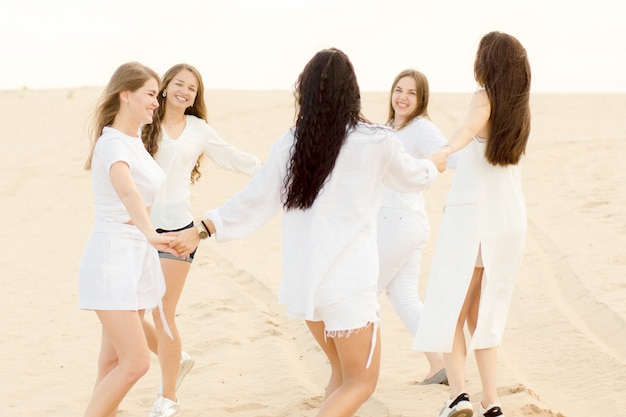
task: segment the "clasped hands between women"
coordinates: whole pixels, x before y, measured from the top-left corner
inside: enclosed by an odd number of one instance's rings
[[[154,246],[160,251],[170,253],[176,256],[185,257],[189,256],[198,246],[200,239],[196,228],[192,227],[181,231],[158,234],[158,239],[149,239]],[[448,159],[452,152],[452,148],[447,144],[437,151],[430,155],[428,159],[435,164],[437,170],[441,173],[445,171]]]
[[[157,232],[156,237],[147,239],[158,251],[170,253],[173,255],[185,258],[189,256],[198,246],[200,239],[196,227],[190,228],[175,232],[170,232],[159,234]]]
[[[440,173],[442,173],[446,170],[448,158],[452,155],[453,149],[450,145],[444,145],[437,151],[430,155],[428,159],[434,163]]]

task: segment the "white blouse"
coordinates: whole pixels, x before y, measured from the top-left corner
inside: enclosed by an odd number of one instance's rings
[[[412,156],[416,158],[426,158],[447,143],[446,139],[438,127],[425,117],[418,117],[413,120],[405,127],[395,132],[396,135],[403,144],[406,151]],[[423,212],[425,202],[422,193],[418,191],[407,193],[398,192],[388,187],[385,187],[383,193],[382,207],[398,208],[419,213]]]
[[[331,174],[311,207],[305,210],[288,210],[283,212],[281,233],[282,237],[282,275],[279,302],[286,305],[291,315],[312,320],[314,308],[331,304],[369,287],[376,287],[378,275],[378,262],[376,221],[383,185],[405,192],[421,190],[431,184],[438,175],[435,165],[429,160],[412,158],[405,152],[401,143],[390,129],[382,126],[359,123],[348,135]],[[238,192],[220,208],[206,212],[206,217],[215,223],[216,239],[221,242],[245,236],[259,228],[282,208],[281,193],[294,139],[294,130],[290,128],[274,146],[267,161],[259,172],[242,191]]]
[[[219,137],[213,128],[207,124],[204,120],[192,115],[186,115],[186,125],[181,135],[176,139],[171,139],[163,128],[163,135],[155,159],[165,172],[166,176],[164,187],[158,195],[151,211],[151,219],[155,227],[170,230],[181,228],[193,221],[193,212],[190,204],[191,188],[191,173],[199,157],[203,153],[220,167],[225,169],[242,173],[249,176],[253,175],[261,168],[261,161],[255,156],[239,150]]]

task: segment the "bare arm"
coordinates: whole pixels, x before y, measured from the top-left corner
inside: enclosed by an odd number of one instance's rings
[[[134,182],[131,176],[129,165],[122,161],[112,163],[109,173],[110,180],[119,198],[126,208],[133,224],[143,233],[151,244],[160,251],[167,251],[176,254],[168,245],[174,237],[161,235],[156,232],[151,222],[145,203]]]
[[[474,137],[486,127],[489,120],[491,109],[490,103],[485,90],[478,90],[473,94],[468,113],[463,123],[454,133],[446,145],[443,146],[440,151],[445,152],[449,155],[461,149],[469,144]]]

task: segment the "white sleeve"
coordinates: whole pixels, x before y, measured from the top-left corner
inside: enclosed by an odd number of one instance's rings
[[[130,149],[121,138],[107,138],[100,144],[99,149],[100,157],[104,164],[107,173],[109,172],[112,165],[116,162],[121,161],[127,163],[130,167],[132,158]]]
[[[420,158],[426,158],[433,153],[437,151],[443,146],[447,144],[447,140],[439,128],[429,120],[424,118],[420,118],[406,128],[412,130],[408,134],[412,135],[414,146],[409,152],[412,156]],[[452,169],[456,167],[458,158],[458,154],[454,153],[449,157],[447,164],[447,168]]]
[[[259,170],[261,166],[261,161],[255,156],[240,150],[223,140],[212,127],[205,123],[202,128],[204,137],[203,146],[203,153],[222,168],[242,173],[251,176],[255,175]]]
[[[414,158],[406,152],[402,143],[399,139],[392,134],[390,139],[385,142],[388,148],[390,155],[390,162],[386,174],[383,179],[385,185],[400,192],[413,192],[423,190],[432,184],[438,175],[438,170],[432,161],[422,158]]]
[[[273,146],[267,161],[260,170],[249,182],[245,188],[234,195],[223,205],[217,209],[206,211],[205,216],[214,223],[216,231],[216,240],[221,242],[244,237],[258,229],[274,216],[282,207],[281,195],[291,144],[294,138],[289,131]]]

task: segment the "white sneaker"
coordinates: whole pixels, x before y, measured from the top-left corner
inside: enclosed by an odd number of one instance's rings
[[[180,415],[180,406],[178,402],[159,395],[159,396],[155,402],[152,410],[149,417],[174,417]]]
[[[179,388],[187,374],[191,371],[196,361],[186,352],[182,351],[181,354],[181,359],[179,369],[179,371],[176,382],[176,392]]]
[[[445,401],[444,406],[439,415],[439,417],[473,417],[473,409],[467,393],[462,393],[454,399],[449,399]]]
[[[484,417],[504,417],[504,415],[502,411],[500,406],[496,404],[491,404],[487,406],[487,409],[482,408],[482,402],[479,406],[478,411],[479,416]]]

